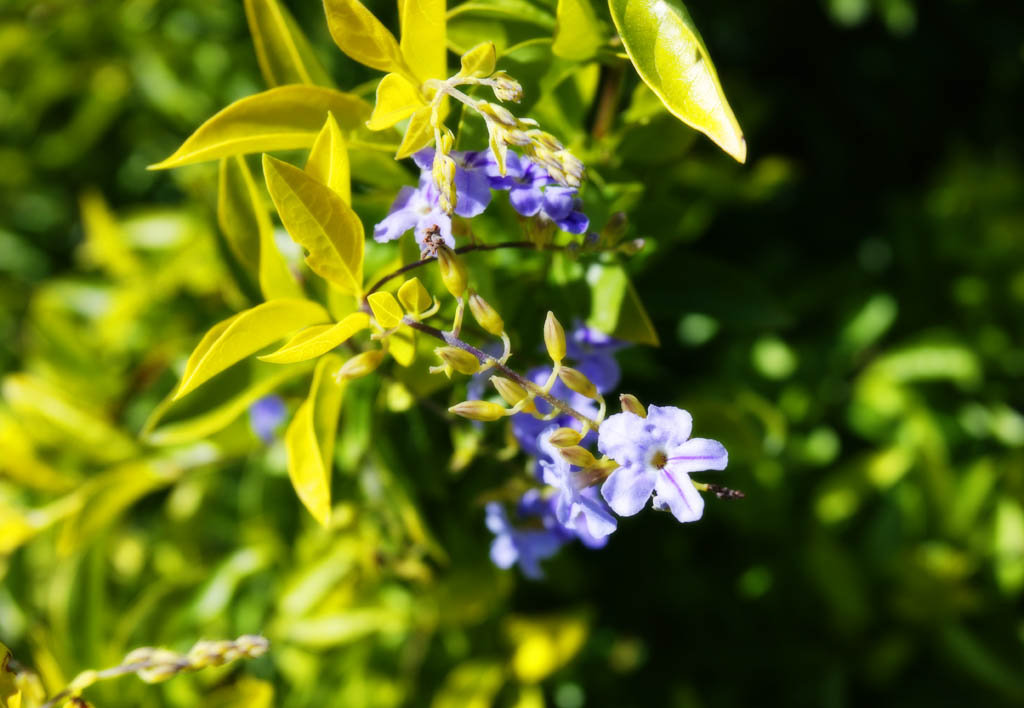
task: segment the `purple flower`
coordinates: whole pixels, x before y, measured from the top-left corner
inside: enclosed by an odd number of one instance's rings
[[[450,248],[454,248],[455,244],[452,234],[451,218],[440,209],[438,192],[428,173],[421,175],[419,186],[415,188],[408,186],[402,187],[387,216],[374,227],[374,239],[380,243],[396,240],[411,229],[415,229],[415,238],[422,252],[429,241],[440,240]]]
[[[646,420],[633,413],[622,413],[611,416],[599,427],[598,449],[620,465],[602,485],[601,493],[613,510],[621,516],[630,516],[639,512],[654,492],[654,509],[669,509],[680,522],[695,521],[702,517],[704,500],[688,476],[691,472],[726,469],[728,459],[727,451],[718,441],[689,437],[692,429],[692,418],[688,412],[674,407],[649,406]]]
[[[251,429],[264,443],[269,445],[275,439],[277,430],[284,420],[286,413],[286,408],[282,399],[274,394],[259,399],[249,407],[249,420]]]
[[[538,445],[538,437],[550,426],[569,427],[579,430],[582,426],[574,417],[567,415],[560,415],[550,421],[542,421],[525,412],[512,416],[512,430],[520,447],[528,456],[542,458],[545,454]],[[554,385],[551,392],[553,396],[565,401],[576,410],[589,417],[596,417],[599,408],[593,400],[572,391],[559,380]],[[537,367],[527,371],[526,378],[539,385],[544,385],[551,372],[550,367]],[[550,405],[538,397],[534,402],[541,415],[546,414],[551,411]],[[593,441],[592,433],[580,444],[587,444]]]
[[[503,506],[495,501],[486,505],[486,525],[495,536],[491,544],[490,555],[492,561],[498,568],[507,569],[518,564],[524,575],[533,579],[543,578],[540,561],[552,557],[566,542],[566,538],[556,530],[545,528],[535,528],[519,529],[512,525]]]
[[[559,454],[558,450],[550,441],[550,437],[557,427],[551,426],[539,437],[539,446],[551,461],[540,461],[543,481],[556,489],[554,508],[555,517],[560,524],[568,528],[585,532],[587,536],[593,539],[605,538],[615,530],[617,523],[604,502],[595,494],[584,494],[590,488],[583,484],[579,474],[574,472],[571,465]]]
[[[575,367],[587,376],[595,385],[601,393],[606,393],[615,389],[619,383],[621,370],[613,355],[619,350],[629,345],[598,330],[578,322],[567,335],[566,349],[567,357],[576,361]]]
[[[456,203],[454,211],[456,215],[468,218],[475,217],[485,210],[492,198],[487,168],[494,163],[489,151],[478,151],[462,152],[454,151],[448,154],[454,161],[456,166],[455,175]],[[431,179],[433,161],[435,152],[433,148],[427,148],[412,155],[414,162],[420,167],[427,179]]]
[[[493,162],[489,167],[490,183],[493,188],[508,191],[511,205],[521,216],[532,217],[536,216],[555,223],[560,229],[573,234],[583,234],[589,225],[589,219],[580,209],[582,203],[575,189],[557,186],[544,168],[528,158],[509,151],[506,160],[506,174],[502,176]]]

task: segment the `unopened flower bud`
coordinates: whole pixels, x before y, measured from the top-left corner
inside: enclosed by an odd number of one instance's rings
[[[452,131],[446,127],[443,127],[440,132],[441,138],[439,146],[441,153],[448,155],[453,149],[455,140]]]
[[[442,210],[449,214],[453,212],[457,202],[455,183],[456,165],[453,159],[439,150],[435,154],[432,166],[432,177],[439,193],[439,202]]]
[[[461,373],[468,375],[472,375],[476,373],[479,368],[480,364],[479,360],[472,354],[464,350],[454,347],[438,347],[434,351],[445,363],[453,369]]]
[[[340,380],[360,378],[374,371],[380,365],[387,353],[383,350],[373,350],[358,354],[353,357],[344,363],[337,373],[336,378]]]
[[[566,352],[566,344],[564,330],[562,326],[551,311],[549,311],[544,324],[544,340],[547,351],[551,359],[556,363],[560,362],[564,359]]]
[[[269,642],[265,637],[258,635],[242,635],[234,642],[240,651],[248,658],[255,658],[261,656],[267,652],[269,648]]]
[[[563,427],[554,431],[551,435],[549,439],[552,445],[563,448],[577,446],[582,439],[581,432],[571,428]]]
[[[480,113],[496,121],[503,126],[510,128],[517,128],[520,121],[507,109],[497,104],[482,101],[478,106]]]
[[[576,392],[589,398],[595,399],[599,396],[596,386],[591,382],[587,376],[578,370],[568,367],[561,367],[558,372],[558,376],[567,387]]]
[[[499,394],[508,404],[513,406],[517,404],[528,397],[528,392],[515,382],[509,379],[495,375],[490,377],[490,380]]]
[[[491,334],[496,336],[500,336],[504,330],[504,324],[502,319],[493,307],[477,293],[471,292],[469,298],[469,307],[474,318],[481,327]]]
[[[611,215],[601,232],[601,237],[605,245],[612,245],[618,243],[625,234],[628,227],[628,220],[626,214],[620,211]]]
[[[638,238],[622,243],[618,248],[618,250],[625,255],[631,256],[634,255],[644,248],[645,242],[643,238]]]
[[[493,82],[492,86],[494,94],[499,101],[511,101],[517,103],[521,101],[523,94],[522,86],[508,74],[503,71],[498,71],[491,77]]]
[[[438,261],[443,282],[448,291],[456,298],[460,298],[466,290],[467,280],[467,272],[465,266],[456,253],[445,246],[438,246]]]
[[[596,457],[583,447],[575,446],[561,448],[559,451],[563,458],[573,465],[583,468],[591,467],[597,463]]]
[[[622,411],[634,414],[642,418],[647,418],[647,412],[645,406],[632,394],[621,394],[619,398]]]
[[[449,412],[472,420],[485,421],[494,421],[504,417],[506,410],[505,408],[495,403],[487,401],[465,401],[448,408]]]

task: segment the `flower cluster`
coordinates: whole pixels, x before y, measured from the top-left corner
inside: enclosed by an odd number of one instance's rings
[[[581,209],[582,204],[576,189],[558,185],[545,169],[529,158],[510,152],[506,157],[504,175],[490,151],[452,151],[448,155],[454,163],[455,215],[468,219],[480,215],[492,201],[492,190],[508,192],[511,205],[523,217],[536,219],[541,228],[552,226],[572,234],[583,234],[589,226],[589,220]],[[441,195],[431,174],[436,152],[433,148],[425,148],[412,157],[421,171],[418,187],[405,186],[401,189],[388,214],[374,229],[374,239],[382,243],[395,240],[411,229],[424,256],[434,256],[439,245],[454,248],[451,216],[442,208]]]

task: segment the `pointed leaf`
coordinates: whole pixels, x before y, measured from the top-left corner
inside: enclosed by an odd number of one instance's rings
[[[408,117],[425,104],[424,100],[420,93],[419,89],[399,74],[392,73],[385,76],[378,85],[376,93],[376,102],[371,116],[367,124],[368,128],[375,131],[383,130]]]
[[[462,55],[459,76],[474,77],[480,78],[488,76],[494,72],[496,61],[496,50],[493,42],[484,42],[477,45]]]
[[[350,131],[361,127],[371,112],[370,106],[361,98],[331,89],[300,85],[290,85],[274,88],[232,103],[209,119],[190,136],[174,154],[148,169],[164,169],[216,159],[221,157],[276,150],[306,148],[312,146],[330,111],[336,116],[342,129]]]
[[[268,187],[283,224],[293,239],[307,250],[306,262],[314,272],[335,285],[344,293],[358,297],[362,290],[362,272],[365,234],[359,218],[337,193],[292,165],[264,154],[263,165]]]
[[[586,278],[591,290],[591,314],[587,321],[588,325],[621,339],[637,343],[658,346],[660,342],[656,331],[636,291],[622,265],[604,265],[594,264],[587,270]]]
[[[241,264],[248,270],[256,274],[264,297],[268,300],[280,297],[301,299],[303,294],[274,240],[273,227],[262,196],[244,158],[239,155],[221,159],[220,167],[218,209],[218,221],[228,243]]]
[[[230,366],[299,328],[328,321],[328,313],[318,304],[309,300],[287,299],[276,299],[237,314],[217,324],[207,332],[189,358],[180,385],[173,399],[179,399]]]
[[[628,54],[640,76],[677,118],[706,135],[740,163],[745,161],[747,148],[739,125],[727,101],[706,47],[686,9],[679,0],[609,0],[611,15]]]
[[[574,61],[582,61],[593,57],[605,42],[605,34],[594,12],[589,0],[558,0],[556,15],[556,26],[551,53],[557,56]]]
[[[291,14],[276,0],[245,0],[245,10],[259,65],[265,81],[270,87],[291,84],[305,84],[331,87],[333,83],[324,68],[316,58],[307,39],[300,30]]]
[[[358,0],[324,0],[324,4],[329,30],[337,46],[352,59],[372,68],[387,72],[396,71],[411,75],[405,64],[399,45],[389,30]]]
[[[333,349],[360,331],[369,327],[369,315],[356,311],[334,325],[319,325],[308,328],[297,334],[283,346],[273,353],[260,357],[262,361],[278,364],[283,364],[302,361],[317,357]]]
[[[306,172],[315,179],[327,185],[341,196],[346,204],[351,204],[351,190],[350,169],[347,144],[343,134],[332,113],[328,113],[327,121],[314,143],[305,167]]]
[[[401,307],[392,295],[387,292],[375,292],[367,298],[371,309],[379,325],[385,329],[389,329],[398,325],[401,321],[404,315]]]
[[[430,307],[433,302],[429,293],[417,277],[413,277],[405,282],[398,290],[398,298],[407,311],[414,314],[418,314],[424,311]]]
[[[409,122],[404,136],[396,155],[396,159],[404,159],[430,144],[434,140],[433,128],[431,121],[431,108],[424,107],[414,112]]]
[[[330,477],[338,421],[344,388],[344,384],[334,376],[343,361],[336,355],[326,355],[317,362],[308,399],[302,403],[285,434],[289,476],[299,498],[317,521],[325,526],[329,522],[331,498]]]
[[[438,79],[447,79],[446,52],[446,0],[403,0],[400,5],[401,49],[406,62],[412,69],[421,82],[431,78]]]

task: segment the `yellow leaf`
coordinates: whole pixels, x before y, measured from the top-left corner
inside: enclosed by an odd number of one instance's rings
[[[275,299],[237,314],[217,324],[207,332],[189,358],[180,385],[173,399],[179,399],[232,365],[297,329],[329,320],[327,312],[318,304],[309,300],[287,299]]]
[[[403,367],[407,367],[411,365],[415,359],[416,355],[416,347],[415,332],[411,329],[405,328],[392,334],[388,339],[388,352],[397,363]]]
[[[418,314],[428,309],[432,303],[432,299],[429,293],[417,277],[413,277],[405,282],[398,290],[398,298],[407,311],[414,314]]]
[[[399,45],[389,30],[358,0],[323,0],[330,34],[339,48],[351,58],[365,65],[386,72],[399,71],[411,77],[412,73],[406,66]]]
[[[305,84],[331,87],[333,84],[328,74],[316,58],[307,39],[300,30],[291,14],[276,0],[245,0],[245,10],[259,65],[265,81],[270,87],[291,84]]]
[[[288,298],[303,298],[303,293],[275,242],[273,228],[262,196],[243,156],[232,156],[221,160],[220,166],[218,208],[218,222],[230,247],[244,267],[256,273],[262,293],[267,300],[283,297]]]
[[[330,473],[344,384],[333,375],[340,369],[342,359],[336,355],[327,355],[318,360],[308,398],[301,405],[286,431],[285,440],[290,478],[300,500],[319,523],[326,526],[329,520],[331,499],[330,486]]]
[[[343,134],[332,113],[328,113],[327,121],[314,142],[304,169],[310,176],[326,185],[339,194],[346,204],[351,204],[351,190],[350,169],[347,144]]]
[[[357,297],[361,296],[363,258],[365,237],[363,227],[358,217],[337,193],[292,165],[264,154],[263,162],[264,173],[270,193],[283,224],[293,239],[307,250],[306,262],[313,271],[345,293]]]
[[[438,79],[447,79],[446,52],[446,0],[403,0],[400,7],[400,16],[401,36],[400,47],[406,62],[412,69],[421,82],[431,78]]]
[[[274,88],[232,103],[210,118],[193,133],[174,154],[148,169],[166,169],[215,159],[227,156],[286,149],[308,148],[312,146],[329,112],[339,117],[340,127],[351,132],[363,125],[371,110],[368,104],[357,96],[326,88],[301,85],[288,85]]]
[[[369,316],[361,312],[354,312],[335,325],[320,325],[308,328],[298,333],[278,350],[270,354],[259,357],[263,361],[278,364],[298,362],[318,357],[336,347],[358,332],[369,327]]]
[[[686,9],[679,0],[609,0],[611,15],[628,54],[639,75],[677,118],[706,135],[740,163],[745,161],[747,147],[739,125],[727,101],[706,47]]]
[[[375,292],[367,297],[371,309],[379,325],[385,329],[389,329],[399,325],[404,315],[401,307],[392,295],[387,292]]]
[[[405,134],[395,157],[397,159],[403,159],[412,155],[432,142],[434,138],[433,129],[431,122],[431,110],[428,106],[417,110],[412,116],[408,124]]]
[[[420,93],[419,89],[402,76],[392,73],[385,76],[378,85],[376,93],[376,102],[371,116],[366,127],[376,131],[383,130],[408,117],[425,104],[424,100]]]
[[[605,34],[594,12],[589,0],[558,0],[556,15],[557,22],[552,47],[552,53],[557,56],[574,61],[582,61],[593,57],[605,41]]]
[[[79,201],[85,240],[82,250],[83,259],[89,264],[102,267],[115,276],[123,278],[139,274],[141,265],[136,256],[130,249],[117,220],[100,193],[92,188],[82,194]]]
[[[520,617],[510,619],[507,626],[507,632],[515,647],[512,659],[512,669],[519,680],[528,683],[537,683],[569,662],[581,648],[587,636],[587,625],[581,618],[568,616],[539,619]]]
[[[501,664],[493,661],[481,660],[470,660],[455,667],[447,676],[441,688],[435,695],[431,703],[431,708],[491,708],[495,698],[504,681],[504,670]]]
[[[494,72],[496,61],[496,50],[493,42],[488,41],[477,45],[462,55],[459,75],[469,77],[486,77]]]

